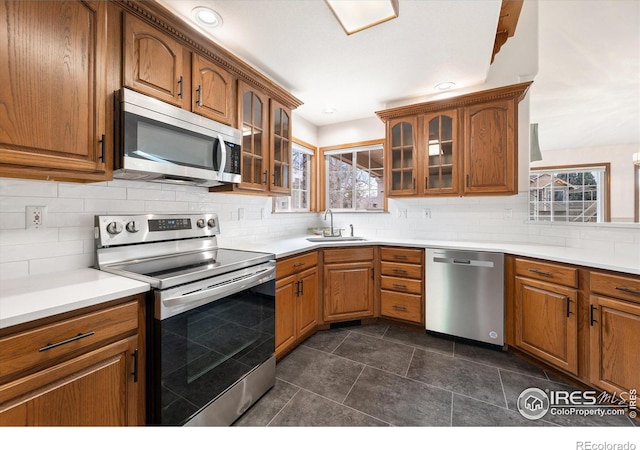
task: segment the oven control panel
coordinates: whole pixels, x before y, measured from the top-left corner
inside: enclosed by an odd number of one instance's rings
[[[213,237],[220,233],[219,223],[217,214],[175,214],[153,215],[133,215],[95,216],[95,237],[98,248],[102,247],[184,239],[203,237]]]

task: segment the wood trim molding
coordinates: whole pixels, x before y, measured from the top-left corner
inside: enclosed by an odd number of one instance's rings
[[[502,0],[502,1],[493,49],[491,60],[491,63],[493,63],[495,56],[500,50],[502,46],[506,43],[509,38],[514,36],[519,18],[523,3],[523,0]]]
[[[195,32],[191,30],[182,20],[160,5],[149,1],[123,0],[111,0],[116,2],[128,12],[133,13],[160,28],[194,50],[202,54],[244,81],[251,84],[289,108],[295,109],[304,103],[292,95],[274,82],[234,55],[206,38],[198,38],[194,36]]]
[[[385,122],[391,119],[407,116],[423,114],[436,111],[451,109],[473,105],[479,103],[503,99],[514,99],[518,102],[522,101],[533,81],[522,83],[465,94],[455,97],[402,106],[376,112],[379,118]]]

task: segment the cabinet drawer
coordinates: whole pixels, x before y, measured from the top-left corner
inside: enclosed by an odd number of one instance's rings
[[[344,262],[367,261],[374,259],[374,249],[371,247],[349,247],[351,248],[329,249],[323,250],[324,263]]]
[[[292,257],[277,261],[276,270],[276,278],[280,279],[295,273],[298,273],[309,268],[316,266],[318,261],[318,253],[315,251],[301,255]]]
[[[381,276],[381,289],[418,294],[422,294],[422,284],[421,280],[415,280],[404,278],[393,277],[385,276]]]
[[[418,295],[407,294],[394,292],[382,291],[381,294],[381,313],[383,316],[397,318],[418,323],[422,322],[421,306],[422,304],[422,297]]]
[[[516,258],[515,263],[516,274],[525,277],[550,282],[576,288],[578,285],[578,272],[576,268],[543,262],[539,262]]]
[[[621,276],[595,272],[591,272],[590,277],[590,289],[592,293],[597,293],[617,298],[640,303],[640,278],[634,278],[630,276]]]
[[[420,264],[422,263],[424,254],[424,249],[411,249],[405,248],[383,247],[381,250],[381,261],[389,261]]]
[[[21,333],[0,339],[0,379],[16,373],[23,372],[35,367],[43,367],[57,362],[84,349],[103,343],[128,333],[135,332],[138,327],[138,302],[130,302],[107,309],[58,322]]]
[[[381,264],[381,274],[384,275],[398,277],[417,279],[422,279],[423,275],[423,269],[422,265],[407,264],[401,263],[396,263],[383,261]]]

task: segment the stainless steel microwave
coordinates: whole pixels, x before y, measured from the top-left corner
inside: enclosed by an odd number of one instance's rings
[[[242,134],[239,130],[123,87],[118,93],[116,105],[116,152],[114,160],[114,178],[186,184],[209,187],[227,183],[240,183],[240,169],[241,147]]]

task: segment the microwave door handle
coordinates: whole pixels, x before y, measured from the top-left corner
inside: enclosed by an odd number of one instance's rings
[[[221,160],[220,167],[218,173],[218,179],[222,181],[223,177],[224,171],[226,164],[227,153],[226,144],[221,134],[218,134],[218,138],[219,144],[221,148]]]

